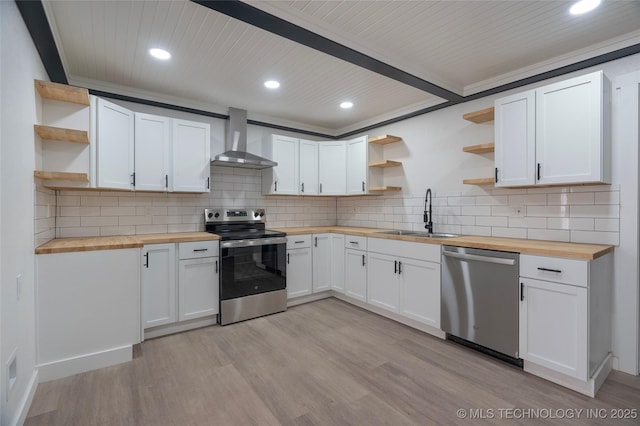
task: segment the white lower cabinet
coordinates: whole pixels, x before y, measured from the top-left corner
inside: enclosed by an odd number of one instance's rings
[[[179,260],[179,271],[178,286],[179,290],[178,301],[178,321],[183,321],[206,316],[219,314],[219,287],[218,283],[219,265],[219,260],[217,256],[213,257]]]
[[[311,294],[313,290],[312,260],[311,235],[301,235],[299,236],[289,236],[287,243],[287,263],[286,267],[287,283],[287,298],[290,299]]]
[[[345,281],[344,292],[346,296],[365,302],[366,302],[367,298],[367,254],[365,251],[347,248],[345,251]]]
[[[332,270],[332,254],[331,249],[332,247],[331,234],[313,234],[312,239],[313,267],[312,265],[313,275],[313,293],[331,290],[331,282],[333,277]]]
[[[219,256],[218,241],[202,241],[197,242],[154,244],[144,246],[142,260],[142,320],[144,329],[161,326],[171,325],[176,323],[218,314],[219,308]],[[154,336],[168,333],[161,333]]]
[[[142,281],[142,296],[143,304],[142,314],[143,328],[148,328],[176,322],[176,277],[175,268],[176,262],[175,243],[169,244],[159,244],[147,245],[143,247],[142,259],[143,263],[141,275]]]
[[[369,304],[394,312],[408,318],[436,328],[440,328],[440,245],[419,243],[375,238],[369,238],[367,243],[369,261],[367,283],[367,300]]]
[[[344,294],[345,282],[345,237],[341,234],[330,234],[331,248],[331,259],[332,257],[331,266],[331,289]]]
[[[521,291],[519,331],[520,338],[519,349],[525,370],[593,397],[611,369],[611,294],[612,254],[609,253],[594,260],[579,260],[527,255],[520,255],[520,275]]]

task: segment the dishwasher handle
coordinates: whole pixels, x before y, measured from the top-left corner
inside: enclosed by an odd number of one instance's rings
[[[443,251],[443,255],[449,257],[465,260],[476,261],[490,263],[506,265],[515,265],[515,259],[508,259],[492,257],[453,252]]]

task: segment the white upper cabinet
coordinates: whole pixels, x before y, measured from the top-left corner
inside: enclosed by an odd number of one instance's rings
[[[495,169],[496,187],[531,185],[535,185],[535,91],[528,91],[500,99],[495,101]]]
[[[134,154],[134,113],[113,103],[97,98],[97,109],[97,187],[128,190],[133,190]]]
[[[319,142],[319,191],[320,195],[345,195],[346,191],[346,143],[342,141],[330,142]]]
[[[264,156],[278,163],[275,167],[264,169],[262,175],[262,180],[263,194],[296,195],[299,193],[299,139],[290,137],[276,135],[272,135],[270,139],[266,141],[264,148]]]
[[[608,138],[605,134],[605,105],[610,101],[604,99],[605,87],[604,75],[601,71],[536,89],[536,133],[537,183],[545,185],[551,184],[605,182],[610,180],[609,171]]]
[[[351,195],[366,194],[368,186],[368,145],[367,136],[362,136],[346,142],[347,159],[346,164],[346,181],[347,189],[346,194]]]
[[[318,142],[305,140],[300,139],[299,169],[300,181],[300,195],[318,195],[319,190],[318,161]]]
[[[610,150],[608,130],[609,91],[607,81],[602,71],[593,73],[549,85],[530,91],[495,100],[495,153],[497,186],[515,187],[519,186],[599,183],[610,183]]]
[[[173,183],[170,187],[173,191],[182,192],[209,192],[210,186],[210,127],[209,123],[204,123],[173,119],[172,130],[172,161]]]
[[[172,177],[169,168],[171,133],[171,119],[166,117],[139,113],[135,113],[135,190],[154,191],[167,191]]]

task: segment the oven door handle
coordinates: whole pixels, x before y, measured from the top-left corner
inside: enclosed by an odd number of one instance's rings
[[[247,247],[269,245],[282,244],[286,244],[288,238],[284,237],[277,237],[273,238],[267,238],[253,239],[239,240],[223,241],[219,244],[221,248],[228,248]]]

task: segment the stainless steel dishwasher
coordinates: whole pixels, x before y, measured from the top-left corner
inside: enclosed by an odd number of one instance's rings
[[[519,254],[515,253],[462,247],[442,246],[442,276],[441,325],[448,338],[484,351],[522,366],[518,351],[519,343]]]

